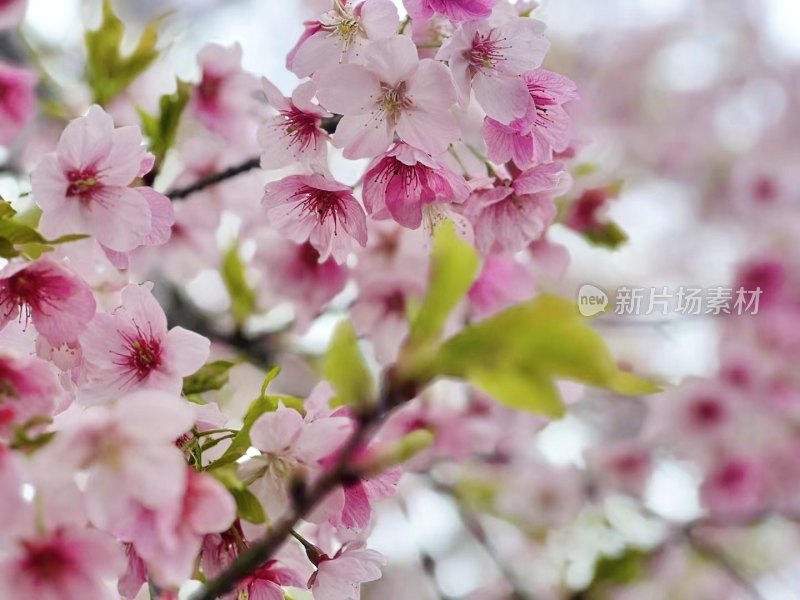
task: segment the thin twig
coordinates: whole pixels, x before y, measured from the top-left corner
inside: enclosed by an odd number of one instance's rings
[[[195,193],[254,169],[260,166],[260,157],[254,157],[218,173],[205,177],[186,187],[173,190],[166,194],[172,201],[183,199]]]
[[[375,428],[392,409],[411,397],[407,394],[401,394],[387,377],[381,397],[372,409],[366,410],[358,416],[357,427],[340,452],[334,465],[319,478],[311,487],[297,486],[292,490],[292,503],[289,512],[275,522],[264,537],[250,545],[248,549],[240,553],[236,560],[225,569],[215,578],[209,581],[191,600],[214,600],[235,589],[237,583],[267,562],[292,535],[298,523],[339,486],[357,479],[359,475],[350,462],[361,447],[369,441]]]

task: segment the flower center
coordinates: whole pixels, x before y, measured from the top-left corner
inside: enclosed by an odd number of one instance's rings
[[[75,170],[71,171],[67,174],[69,182],[66,193],[67,197],[77,197],[84,202],[88,202],[93,194],[101,187],[101,183],[97,179],[97,174],[95,169],[91,168],[80,170]]]
[[[378,105],[391,121],[396,121],[402,111],[410,108],[414,104],[406,96],[406,82],[402,82],[393,88],[388,84],[382,83],[381,88],[382,94],[378,101]]]
[[[476,32],[473,37],[471,49],[465,51],[465,57],[469,63],[473,73],[480,71],[495,69],[499,63],[506,60],[504,52],[508,47],[503,44],[506,40],[502,38],[495,40],[491,39],[491,33],[486,36],[482,36],[479,32]]]
[[[39,581],[53,581],[61,577],[71,562],[70,558],[64,553],[60,547],[50,541],[42,543],[42,542],[26,541],[22,543],[27,553],[22,569],[30,573]]]
[[[291,197],[298,201],[302,213],[314,213],[320,224],[329,218],[333,219],[335,229],[339,219],[344,215],[341,197],[337,192],[319,189],[308,186],[303,186]]]
[[[323,29],[338,37],[341,41],[345,50],[351,45],[357,36],[365,36],[366,32],[360,21],[347,1],[339,0],[335,0],[333,9],[323,16],[320,21]]]
[[[145,332],[137,325],[135,335],[121,333],[125,343],[125,351],[118,353],[114,364],[126,367],[136,380],[141,381],[147,377],[151,372],[160,366],[162,349],[160,340],[155,337],[152,332]]]
[[[317,146],[318,126],[319,119],[314,115],[302,111],[293,106],[291,109],[281,113],[285,120],[284,127],[287,136],[291,138],[290,146],[299,144],[302,151],[306,150],[313,144],[315,150]]]

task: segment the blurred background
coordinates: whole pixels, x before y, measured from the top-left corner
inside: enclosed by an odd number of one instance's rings
[[[575,191],[617,188],[602,211],[627,234],[628,242],[613,249],[592,243],[571,229],[554,227],[549,239],[567,247],[571,256],[570,267],[554,288],[573,298],[581,285],[589,282],[610,293],[621,286],[662,287],[734,285],[738,264],[777,248],[789,254],[797,247],[800,177],[800,0],[543,0],[534,15],[546,23],[553,47],[544,66],[576,80],[582,99],[571,107],[582,167]],[[422,475],[407,477],[398,498],[387,502],[370,543],[390,560],[382,580],[365,587],[365,597],[403,600],[435,598],[577,598],[597,575],[598,556],[622,556],[631,547],[670,552],[664,541],[670,524],[690,523],[703,515],[699,494],[702,476],[694,464],[657,452],[640,506],[623,495],[607,495],[589,510],[569,507],[572,470],[584,470],[589,449],[600,440],[620,440],[637,435],[647,422],[645,404],[576,391],[568,418],[548,425],[524,416],[508,427],[506,444],[531,444],[529,471],[520,486],[531,492],[513,499],[557,514],[540,535],[534,523],[522,530],[505,519],[468,513]],[[131,43],[150,19],[172,10],[162,27],[163,58],[136,85],[138,102],[153,110],[159,96],[174,87],[174,77],[198,79],[197,52],[209,42],[242,45],[244,68],[258,76],[267,76],[288,94],[298,80],[284,68],[285,55],[302,33],[302,22],[328,7],[324,0],[115,0],[115,6],[127,25]],[[731,598],[800,599],[800,549],[795,529],[770,520],[758,531],[723,539],[727,548],[746,548],[744,566],[712,561],[709,579],[680,590],[674,580],[706,576],[673,556],[650,587],[620,588],[601,596],[648,600],[652,598]],[[621,360],[668,383],[715,375],[727,348],[720,320],[708,315],[618,317],[611,312],[594,321]],[[79,106],[89,99],[83,84],[83,31],[99,21],[99,3],[74,0],[31,0],[22,32],[50,75]],[[201,277],[189,286],[211,309],[219,296],[212,279]],[[364,165],[339,160],[334,166],[342,179],[354,181]],[[314,326],[303,343],[324,347],[330,323]],[[479,479],[492,480],[493,474],[482,472],[472,492],[480,494]],[[449,481],[452,467],[443,464],[440,481]],[[3,180],[4,191],[15,183]]]

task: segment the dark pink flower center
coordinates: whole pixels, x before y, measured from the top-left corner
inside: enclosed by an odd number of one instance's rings
[[[344,201],[340,192],[319,189],[309,186],[302,186],[291,198],[298,202],[302,214],[313,213],[320,224],[324,223],[329,218],[333,220],[334,224],[334,230],[336,230],[339,220],[346,222],[346,216],[343,205]]]
[[[748,469],[746,465],[738,461],[726,464],[715,476],[716,483],[721,487],[729,490],[737,488],[744,484],[748,477]]]
[[[21,542],[27,553],[22,565],[22,570],[31,575],[38,581],[56,581],[63,577],[72,567],[72,558],[57,540],[49,540],[42,542],[34,541]]]
[[[319,119],[316,115],[304,112],[293,106],[288,110],[280,112],[284,119],[284,129],[286,133],[291,139],[290,146],[298,144],[303,152],[313,145],[315,151],[317,148],[320,131],[318,127]]]
[[[492,39],[492,32],[485,36],[478,32],[476,32],[473,37],[471,49],[464,51],[464,58],[469,62],[471,70],[473,74],[480,71],[494,69],[501,62],[506,60],[504,53],[509,47],[505,38]]]
[[[215,103],[219,94],[221,88],[225,77],[206,71],[203,74],[201,82],[197,85],[197,91],[198,97],[201,103],[207,106]]]
[[[161,363],[162,353],[161,341],[151,331],[145,332],[136,324],[136,334],[121,333],[125,343],[125,351],[113,353],[118,357],[113,364],[126,367],[135,379],[140,381],[146,378],[151,372],[159,367]]]
[[[97,172],[95,168],[90,167],[82,170],[73,170],[67,173],[69,183],[66,193],[67,197],[77,197],[83,202],[89,202],[102,186],[97,177]]]
[[[25,325],[30,321],[32,311],[46,313],[48,308],[56,308],[54,299],[48,289],[50,283],[56,284],[55,278],[38,273],[31,272],[26,269],[6,279],[4,283],[0,283],[0,304],[7,307],[5,317],[9,317],[13,312],[18,310],[21,323],[24,315]]]
[[[377,181],[383,184],[398,178],[406,191],[422,189],[427,186],[428,181],[427,172],[429,169],[422,164],[408,165],[394,158],[387,158],[383,163],[383,167],[377,177]]]
[[[695,400],[691,407],[690,412],[692,419],[696,425],[705,428],[710,428],[720,423],[725,418],[725,410],[722,404],[716,398],[708,397],[702,397]]]

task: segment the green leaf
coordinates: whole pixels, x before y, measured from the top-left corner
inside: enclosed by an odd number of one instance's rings
[[[624,230],[614,221],[609,221],[602,224],[602,227],[589,229],[582,232],[585,238],[594,245],[604,247],[611,249],[616,249],[628,241],[628,236]]]
[[[359,407],[364,407],[375,401],[374,382],[370,371],[360,351],[357,338],[350,323],[343,320],[337,327],[325,358],[324,371],[325,377],[332,385],[336,393],[335,404]]]
[[[605,556],[601,557],[597,562],[595,568],[595,573],[591,585],[593,587],[600,584],[614,584],[618,585],[630,583],[636,580],[641,574],[648,554],[642,550],[635,548],[628,548],[621,555],[613,557]]]
[[[149,67],[158,56],[157,45],[159,28],[166,15],[153,20],[143,31],[133,52],[127,56],[122,55],[121,46],[125,31],[124,24],[114,12],[111,0],[103,0],[103,18],[100,26],[97,30],[85,32],[85,44],[87,52],[87,79],[93,94],[94,103],[106,105]]]
[[[46,243],[45,238],[32,227],[9,219],[0,220],[0,237],[15,245],[19,244],[34,243]]]
[[[13,258],[19,255],[19,253],[14,246],[10,241],[4,238],[0,238],[0,258],[9,259]]]
[[[0,219],[8,219],[16,215],[16,210],[12,208],[11,204],[0,197]]]
[[[245,415],[241,429],[232,439],[231,444],[220,458],[210,465],[210,469],[215,470],[236,461],[245,454],[251,445],[250,438],[250,430],[257,419],[265,413],[277,410],[280,398],[265,394],[268,386],[280,372],[280,368],[276,366],[267,373],[263,382],[260,396],[251,403]]]
[[[263,524],[267,520],[265,512],[260,502],[252,492],[245,488],[238,490],[232,490],[231,493],[235,500],[237,507],[237,514],[240,518],[255,524]]]
[[[191,85],[179,79],[176,82],[176,91],[172,93],[161,96],[159,103],[159,115],[151,115],[140,109],[138,110],[142,123],[142,128],[149,141],[149,149],[154,154],[157,166],[161,164],[168,150],[174,145],[177,134],[181,116],[191,96]]]
[[[228,465],[227,466],[215,469],[209,472],[217,480],[229,491],[235,500],[237,508],[237,516],[245,520],[255,524],[261,524],[266,522],[266,515],[260,501],[250,492],[239,478],[234,465]]]
[[[46,240],[45,244],[56,245],[77,241],[89,238],[90,236],[86,234],[66,234],[52,240]]]
[[[477,276],[479,268],[479,259],[477,253],[472,246],[457,235],[454,224],[450,221],[444,221],[438,226],[434,236],[429,282],[426,295],[411,326],[411,339],[421,343],[440,339],[448,316],[466,294]]]
[[[629,395],[649,394],[660,390],[655,384],[619,369],[600,335],[587,325],[572,302],[555,296],[543,295],[532,301],[514,306],[479,323],[469,326],[443,344],[434,358],[417,375],[427,382],[437,376],[450,376],[466,380],[508,406],[554,416],[562,415],[563,408],[554,380],[567,379]]]
[[[214,390],[218,390],[225,386],[229,380],[229,370],[237,364],[235,361],[218,360],[217,361],[209,362],[192,375],[185,377],[183,383],[183,394],[188,396]]]
[[[221,272],[223,280],[230,297],[232,314],[237,325],[242,325],[254,311],[256,306],[256,297],[247,280],[246,273],[246,268],[239,255],[237,246],[233,245],[224,255]]]

